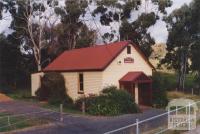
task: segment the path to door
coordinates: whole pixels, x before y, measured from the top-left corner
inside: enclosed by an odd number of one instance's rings
[[[55,113],[48,116],[55,119],[55,120],[55,125],[48,127],[31,130],[30,130],[23,132],[19,132],[15,134],[68,134],[98,134],[106,132],[115,129],[126,126],[130,124],[135,123],[136,118],[140,119],[141,120],[155,116],[164,112],[163,110],[151,109],[149,109],[144,112],[145,113],[124,115],[115,117],[100,117],[82,116],[66,114],[64,115],[64,119],[63,123],[58,123],[56,120],[60,118],[60,115]],[[15,101],[10,101],[8,102],[0,102],[0,111],[3,110],[11,113],[18,114],[31,112],[35,112],[43,110],[45,110],[36,104],[28,103],[29,102]],[[159,124],[155,124],[153,125],[158,126],[161,124],[157,123]],[[152,126],[152,124],[154,122],[150,122]]]

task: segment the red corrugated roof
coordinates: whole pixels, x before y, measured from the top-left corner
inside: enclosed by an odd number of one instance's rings
[[[147,76],[142,72],[129,72],[118,81],[122,83],[123,82],[134,82],[132,83],[137,82],[139,83],[142,82],[140,83],[145,82],[152,82],[151,78],[150,78]]]
[[[59,56],[42,71],[92,71],[96,70],[97,71],[104,70],[121,52],[128,44],[134,44],[129,41],[120,41],[122,42],[118,42],[104,45],[97,45],[93,47],[84,48],[71,50],[70,51],[66,51]],[[149,60],[145,59],[148,63],[151,67],[152,65],[147,61]],[[136,45],[132,45],[135,46],[136,48]]]

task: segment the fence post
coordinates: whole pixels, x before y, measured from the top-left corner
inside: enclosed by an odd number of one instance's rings
[[[168,114],[167,112],[168,116],[168,130],[170,128],[170,124],[169,126],[170,120],[170,107],[168,107]]]
[[[192,87],[192,95],[194,95],[194,91]]]
[[[191,105],[189,101],[188,115],[189,113],[188,118],[189,122],[188,123],[188,130],[191,130]]]
[[[83,115],[84,113],[85,115],[85,108],[86,110],[85,106],[85,103],[86,99],[85,101],[86,97],[85,99],[85,94],[83,94],[83,98],[81,107]]]
[[[60,121],[63,122],[63,104],[60,104]]]
[[[141,133],[139,131],[139,119],[136,119],[136,134],[137,134]]]
[[[10,116],[7,117],[8,121],[7,119],[8,123],[8,127],[9,126],[11,125],[10,120]]]

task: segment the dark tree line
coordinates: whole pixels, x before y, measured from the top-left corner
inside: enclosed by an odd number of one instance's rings
[[[79,20],[79,16],[84,15],[84,10],[88,4],[86,0],[84,4],[80,1],[74,1],[74,2],[66,0],[64,8],[58,6],[58,1],[52,0],[43,1],[21,0],[16,0],[10,1],[4,0],[0,2],[0,7],[1,19],[4,19],[2,12],[9,12],[12,17],[12,21],[10,27],[14,31],[6,37],[2,32],[0,39],[0,86],[3,87],[7,86],[15,88],[19,86],[30,85],[30,75],[31,73],[39,71],[47,65],[56,57],[61,53],[66,50],[78,48],[91,46],[95,42],[96,38],[96,31],[89,29],[84,23]],[[60,17],[61,22],[55,19],[51,21],[55,16]],[[50,15],[49,9],[53,10],[55,12]],[[48,11],[48,15],[44,14]]]
[[[157,13],[153,12],[149,12],[141,13],[136,20],[130,22],[131,14],[139,9],[141,4],[141,0],[125,0],[124,3],[120,3],[116,0],[66,0],[64,6],[59,8],[59,0],[49,0],[37,2],[33,0],[3,0],[0,4],[0,19],[4,19],[2,14],[4,10],[10,13],[12,17],[12,21],[10,27],[13,31],[9,36],[0,35],[0,59],[1,57],[0,65],[1,69],[0,77],[1,85],[10,85],[14,87],[25,83],[29,83],[23,80],[30,80],[30,74],[39,71],[51,62],[56,57],[64,51],[79,48],[92,46],[95,43],[98,36],[98,30],[91,30],[89,26],[86,25],[85,21],[80,19],[80,18],[85,16],[89,9],[87,6],[93,2],[98,6],[91,13],[93,17],[100,15],[100,23],[103,25],[108,26],[113,22],[118,22],[120,26],[116,41],[123,40],[130,40],[137,44],[148,58],[152,52],[151,46],[156,43],[148,31],[149,27],[154,25],[159,18],[158,12],[166,15],[165,8],[171,6],[172,2],[169,0],[150,0],[156,5],[158,5],[158,9]],[[169,37],[167,43],[168,54],[162,63],[166,63],[171,67],[176,69],[179,73],[180,84],[184,79],[184,74],[191,70],[196,72],[197,76],[199,76],[200,68],[198,64],[199,58],[195,58],[199,56],[198,50],[199,50],[198,40],[199,30],[199,4],[198,0],[194,0],[193,4],[189,6],[185,6],[180,9],[175,11],[168,17],[166,17],[166,21],[169,27]],[[113,39],[116,35],[117,31],[111,31],[111,33],[105,33],[102,37],[105,42],[113,41]],[[46,16],[45,14],[50,9],[55,12]],[[59,20],[52,20],[55,16],[59,17]],[[192,60],[192,64],[188,64],[188,60]],[[176,20],[174,23],[174,17]]]

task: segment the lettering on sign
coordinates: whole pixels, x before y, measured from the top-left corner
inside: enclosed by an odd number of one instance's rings
[[[130,57],[126,57],[128,58],[124,58],[124,63],[134,63],[134,59]]]

